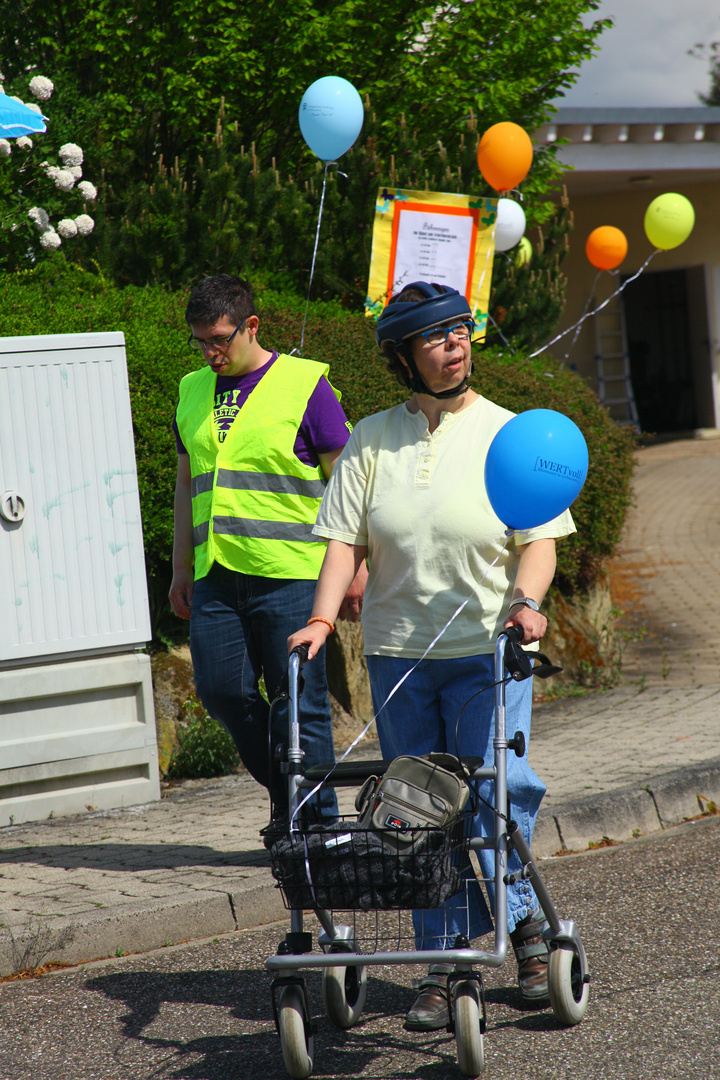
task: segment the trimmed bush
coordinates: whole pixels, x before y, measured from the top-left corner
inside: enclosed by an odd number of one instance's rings
[[[171,425],[181,377],[203,363],[187,349],[184,313],[187,292],[171,292],[158,286],[116,288],[101,277],[69,266],[60,254],[32,271],[0,280],[0,335],[19,335],[122,331],[125,335],[153,631],[161,641],[184,636],[187,628],[171,614],[166,598],[171,577],[173,502],[177,457]],[[586,485],[572,509],[579,534],[559,546],[558,585],[565,594],[585,590],[599,579],[618,542],[630,500],[634,441],[632,434],[616,425],[580,378],[546,355],[529,361],[519,353],[499,355],[494,349],[476,348],[474,386],[481,394],[516,412],[537,407],[556,409],[574,419],[587,438],[591,467]],[[351,422],[405,400],[408,394],[387,371],[375,344],[371,319],[344,311],[338,303],[309,304],[302,354],[329,364],[331,381],[342,391],[344,408]],[[299,347],[306,302],[297,296],[276,293],[262,277],[255,282],[261,319],[261,344],[286,351]]]
[[[513,354],[479,346],[474,350],[475,376],[472,383],[477,392],[515,413],[534,408],[554,409],[570,417],[583,433],[588,445],[590,462],[587,483],[571,509],[578,532],[558,545],[557,585],[566,595],[585,590],[603,576],[605,565],[617,546],[630,502],[635,439],[631,430],[619,427],[583,380],[546,353],[530,361],[519,352]],[[318,318],[312,310],[306,323],[304,355],[329,363],[332,381],[343,394],[342,402],[349,419],[355,424],[360,418],[407,400],[407,393],[387,371],[374,341],[372,321],[364,317],[330,313]],[[298,344],[303,316],[290,304],[283,308],[279,296],[268,293],[263,300],[263,339],[287,350]]]
[[[556,585],[567,595],[585,591],[601,579],[608,561],[616,550],[632,496],[631,486],[634,463],[635,434],[631,429],[621,427],[612,420],[608,411],[599,404],[596,394],[574,373],[546,353],[530,361],[519,354],[497,353],[490,350],[480,353],[474,388],[484,396],[517,413],[536,408],[554,409],[566,415],[578,425],[588,443],[589,467],[586,482],[571,510],[578,532],[558,543],[558,566]]]

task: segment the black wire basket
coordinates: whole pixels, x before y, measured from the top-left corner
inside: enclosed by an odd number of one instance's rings
[[[468,854],[472,815],[463,815],[446,828],[416,828],[407,841],[400,841],[395,831],[370,829],[360,826],[355,819],[340,820],[329,825],[312,825],[305,829],[267,838],[273,873],[281,890],[287,909],[373,910],[434,909],[462,891],[470,866]]]

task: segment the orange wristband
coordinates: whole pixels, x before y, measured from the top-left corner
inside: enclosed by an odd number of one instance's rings
[[[321,622],[327,625],[330,629],[330,633],[335,632],[335,627],[334,623],[327,619],[323,617],[317,616],[313,616],[308,620],[306,625],[310,625],[315,622]]]

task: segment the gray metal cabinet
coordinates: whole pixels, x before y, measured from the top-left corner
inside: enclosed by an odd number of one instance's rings
[[[50,812],[75,813],[89,806],[108,807],[160,797],[149,659],[138,652],[151,636],[124,338],[121,333],[90,334],[0,338],[0,823],[36,819]]]

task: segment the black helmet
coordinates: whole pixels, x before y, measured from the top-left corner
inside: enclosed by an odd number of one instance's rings
[[[415,290],[426,298],[418,301],[390,301],[378,318],[375,329],[375,341],[381,347],[386,342],[392,343],[405,360],[409,369],[408,387],[414,392],[424,393],[439,399],[454,397],[468,390],[467,383],[464,379],[457,387],[437,393],[433,392],[422,379],[413,358],[410,339],[426,330],[453,319],[474,321],[468,301],[458,290],[445,286],[419,281],[406,286],[401,292]]]
[[[383,310],[378,319],[375,330],[375,340],[379,346],[385,341],[391,341],[399,346],[403,341],[439,324],[454,318],[463,319],[473,319],[468,301],[458,290],[420,281],[406,286],[406,290],[415,289],[426,298],[419,301],[395,302],[391,301]]]

